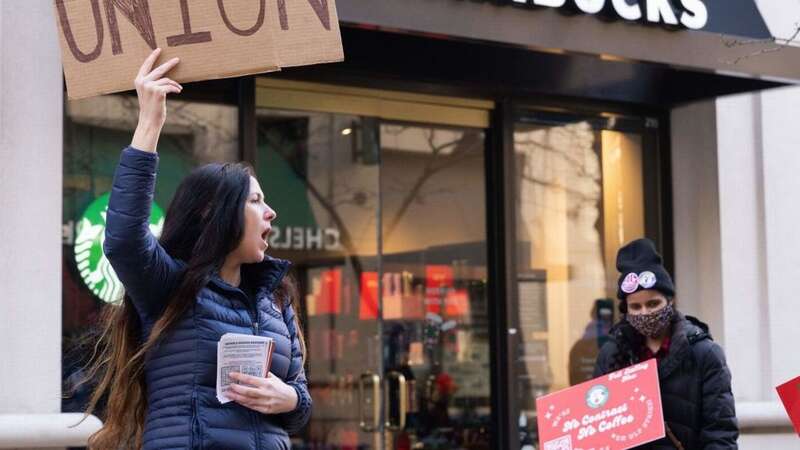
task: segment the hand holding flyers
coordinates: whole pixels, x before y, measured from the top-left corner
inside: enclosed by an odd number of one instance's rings
[[[624,369],[537,399],[538,423],[541,450],[623,450],[663,438],[665,434],[656,360],[652,359]]]
[[[266,377],[269,372],[274,345],[274,341],[267,337],[230,333],[225,333],[218,343],[216,396],[222,405],[231,401],[226,394],[232,391],[231,385],[237,382],[229,374],[238,373],[262,378]]]

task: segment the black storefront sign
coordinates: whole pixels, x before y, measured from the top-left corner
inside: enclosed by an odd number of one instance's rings
[[[662,25],[678,29],[682,28],[757,39],[770,39],[771,35],[754,0],[476,0],[481,2],[522,7],[533,9],[556,9],[567,14],[581,14],[596,15],[603,19],[620,20],[651,25]]]
[[[414,35],[435,36],[443,39],[495,43],[560,54],[593,55],[619,60],[646,62],[691,69],[700,72],[715,72],[780,81],[800,79],[800,48],[784,45],[772,38],[768,24],[756,0],[523,0],[468,0],[407,0],[400,2],[389,0],[338,0],[337,6],[343,25],[370,29],[375,28]]]

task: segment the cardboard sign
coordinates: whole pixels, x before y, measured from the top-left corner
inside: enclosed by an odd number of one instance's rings
[[[797,377],[788,382],[778,386],[776,389],[797,433],[800,434],[800,377]]]
[[[627,449],[663,438],[665,431],[656,360],[652,359],[607,375],[537,399],[537,417],[541,450],[620,450]]]
[[[334,0],[124,0],[54,0],[62,53],[62,58],[69,97],[74,99],[132,89],[135,76],[144,59],[156,48],[162,48],[161,62],[180,56],[181,62],[168,76],[179,82],[185,82],[238,76],[279,70],[283,67],[341,61],[343,53],[337,13]]]

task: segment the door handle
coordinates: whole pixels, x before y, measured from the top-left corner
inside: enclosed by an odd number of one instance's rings
[[[360,428],[365,432],[375,432],[379,431],[380,425],[380,413],[381,385],[380,378],[377,374],[366,372],[359,377],[359,410]],[[367,404],[372,402],[372,420],[366,419],[365,414],[368,409]],[[372,397],[368,399],[365,394],[367,390],[367,384],[371,384]]]
[[[407,382],[405,376],[401,373],[397,371],[388,371],[385,376],[384,402],[386,419],[385,424],[386,429],[393,431],[399,431],[404,429],[406,425],[406,417],[408,410],[408,397]],[[394,381],[397,385],[397,390],[393,391],[391,386]],[[397,412],[397,417],[393,417],[393,412]],[[395,391],[397,395],[392,395]],[[396,401],[397,408],[394,407]]]

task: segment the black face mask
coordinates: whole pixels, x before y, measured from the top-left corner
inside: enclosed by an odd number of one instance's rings
[[[631,314],[627,314],[627,320],[638,332],[647,337],[656,338],[660,336],[667,328],[671,322],[674,314],[674,308],[670,302],[665,307],[657,311],[647,314],[641,314],[637,315]]]

